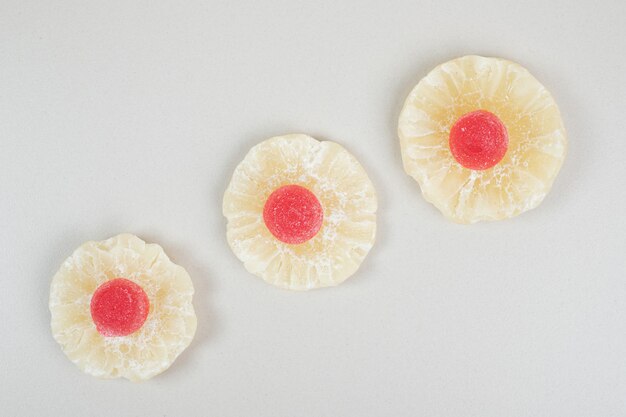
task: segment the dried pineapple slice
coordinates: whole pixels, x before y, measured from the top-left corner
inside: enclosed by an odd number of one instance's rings
[[[259,276],[267,282],[286,289],[301,290],[337,285],[345,280],[357,270],[375,241],[377,200],[373,185],[363,168],[349,152],[334,142],[316,140],[302,133],[270,138],[253,147],[236,169],[224,196],[223,213],[227,220],[227,239],[233,251],[249,272]],[[288,199],[299,207],[286,207],[287,224],[276,226],[266,222],[276,218],[273,214],[280,198]],[[282,226],[295,228],[293,236],[282,237]],[[314,199],[318,200],[324,215],[319,219]]]
[[[527,70],[515,63],[503,59],[474,56],[465,56],[439,65],[421,80],[408,96],[400,116],[398,129],[405,171],[418,182],[426,200],[432,203],[447,217],[458,223],[473,223],[484,220],[498,220],[515,216],[538,206],[550,189],[565,157],[567,144],[566,134],[558,108],[552,96]],[[484,164],[488,169],[468,169],[461,164],[449,150],[452,143],[451,130],[457,121],[478,110],[495,115],[506,128],[508,135],[508,150],[497,164]]]
[[[193,339],[197,323],[192,302],[194,290],[190,277],[183,268],[171,262],[160,246],[146,243],[134,235],[122,234],[100,242],[88,242],[79,247],[63,264],[52,280],[49,303],[52,332],[55,339],[62,347],[64,353],[86,373],[102,378],[112,378],[123,377],[133,381],[146,380],[166,370]],[[141,315],[139,322],[120,316],[120,308],[132,307],[133,301],[137,301],[137,313]],[[118,294],[111,294],[109,287],[118,283],[123,287]],[[126,320],[128,325],[120,327],[116,320]],[[124,297],[135,294],[135,299],[130,301]],[[149,312],[145,316],[145,308],[149,303]]]

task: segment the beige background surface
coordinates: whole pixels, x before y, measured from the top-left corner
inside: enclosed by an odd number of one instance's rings
[[[56,1],[4,0],[0,2],[0,281],[0,415],[293,417],[324,416],[626,417],[626,231],[625,208],[626,4],[622,1],[293,1]],[[538,209],[509,221],[465,227],[449,223],[421,197],[417,184],[403,173],[395,130],[401,104],[413,85],[439,62],[470,53],[505,57],[525,65],[556,96],[569,132],[570,152],[551,194]],[[303,293],[281,291],[246,273],[226,244],[220,200],[234,167],[250,146],[270,136],[298,131],[340,142],[358,157],[379,190],[379,240],[359,273],[339,288]],[[70,364],[50,335],[47,302],[50,279],[60,264],[82,241],[103,239],[124,231],[161,244],[176,262],[186,267],[194,279],[199,326],[196,340],[167,373],[143,384],[92,379]]]

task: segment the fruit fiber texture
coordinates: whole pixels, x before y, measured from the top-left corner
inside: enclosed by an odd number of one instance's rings
[[[264,222],[269,231],[280,241],[290,244],[301,244],[313,238],[318,232],[322,225],[323,219],[323,210],[319,201],[314,194],[307,189],[298,185],[286,185],[275,190],[268,198],[264,206],[263,215]]]
[[[123,234],[100,242],[91,241],[80,246],[70,257],[65,260],[52,280],[49,303],[53,336],[70,360],[86,373],[101,378],[113,378],[122,377],[135,381],[148,379],[166,370],[190,343],[195,333],[197,323],[192,303],[194,290],[190,277],[183,268],[171,262],[160,246],[146,243],[134,235]],[[121,336],[106,336],[100,333],[92,317],[91,305],[93,296],[102,285],[113,281],[122,276],[142,289],[149,301],[149,311],[144,323],[134,332]]]
[[[236,256],[243,262],[247,270],[274,285],[293,290],[303,290],[336,285],[344,281],[356,271],[373,245],[375,237],[377,200],[373,185],[362,167],[352,155],[337,143],[325,141],[320,142],[309,136],[301,134],[293,134],[269,139],[253,147],[236,169],[224,196],[223,212],[227,220],[227,239]],[[282,187],[293,185],[303,187],[315,196],[323,210],[322,223],[318,232],[308,240],[299,244],[286,243],[271,233],[264,220],[264,209],[270,195]]]
[[[447,218],[460,223],[473,223],[484,220],[498,220],[512,217],[538,206],[549,191],[565,157],[567,144],[566,134],[557,105],[550,94],[526,69],[515,63],[503,59],[474,56],[466,56],[441,64],[433,70],[411,91],[400,114],[398,129],[405,171],[418,182],[425,198],[436,206]],[[451,129],[459,118],[478,109],[493,113],[504,125],[508,134],[508,147],[502,159],[490,169],[469,169],[454,158],[449,145]]]

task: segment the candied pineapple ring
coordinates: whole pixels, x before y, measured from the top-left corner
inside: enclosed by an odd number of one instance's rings
[[[86,373],[103,378],[123,377],[135,381],[148,379],[166,370],[190,343],[195,333],[197,323],[192,303],[193,287],[190,277],[183,268],[171,262],[160,246],[146,243],[134,235],[123,234],[100,242],[88,242],[79,247],[63,264],[52,280],[49,304],[53,336],[62,347],[64,353]]]
[[[398,129],[405,171],[418,182],[425,198],[432,203],[447,217],[459,223],[473,223],[484,220],[498,220],[515,216],[538,206],[549,191],[565,157],[567,144],[566,134],[558,108],[552,96],[527,70],[515,63],[503,59],[474,56],[467,56],[444,63],[432,70],[410,93],[401,112]]]
[[[223,212],[227,220],[227,239],[236,256],[243,262],[247,270],[274,285],[287,289],[302,290],[336,285],[342,282],[356,271],[373,245],[375,237],[377,200],[373,185],[362,167],[350,153],[334,142],[318,141],[301,133],[271,138],[253,147],[236,169],[224,196]]]

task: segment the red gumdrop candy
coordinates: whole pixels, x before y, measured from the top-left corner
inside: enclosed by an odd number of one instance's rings
[[[280,241],[290,244],[301,244],[313,238],[321,228],[323,220],[323,209],[317,197],[308,189],[298,185],[287,185],[276,189],[268,198],[263,209],[263,217],[265,224],[271,233]]]
[[[500,162],[506,153],[508,146],[508,134],[505,126],[497,116],[490,112],[483,110],[478,110],[462,115],[455,123],[450,131],[449,140],[450,151],[454,157],[463,167],[474,170],[485,170],[491,168]]]
[[[90,305],[91,315],[97,330],[102,335],[108,337],[129,335],[141,328],[145,321],[149,311],[149,300],[143,289],[135,283],[124,278],[118,278],[108,281],[99,286],[93,294]]]

